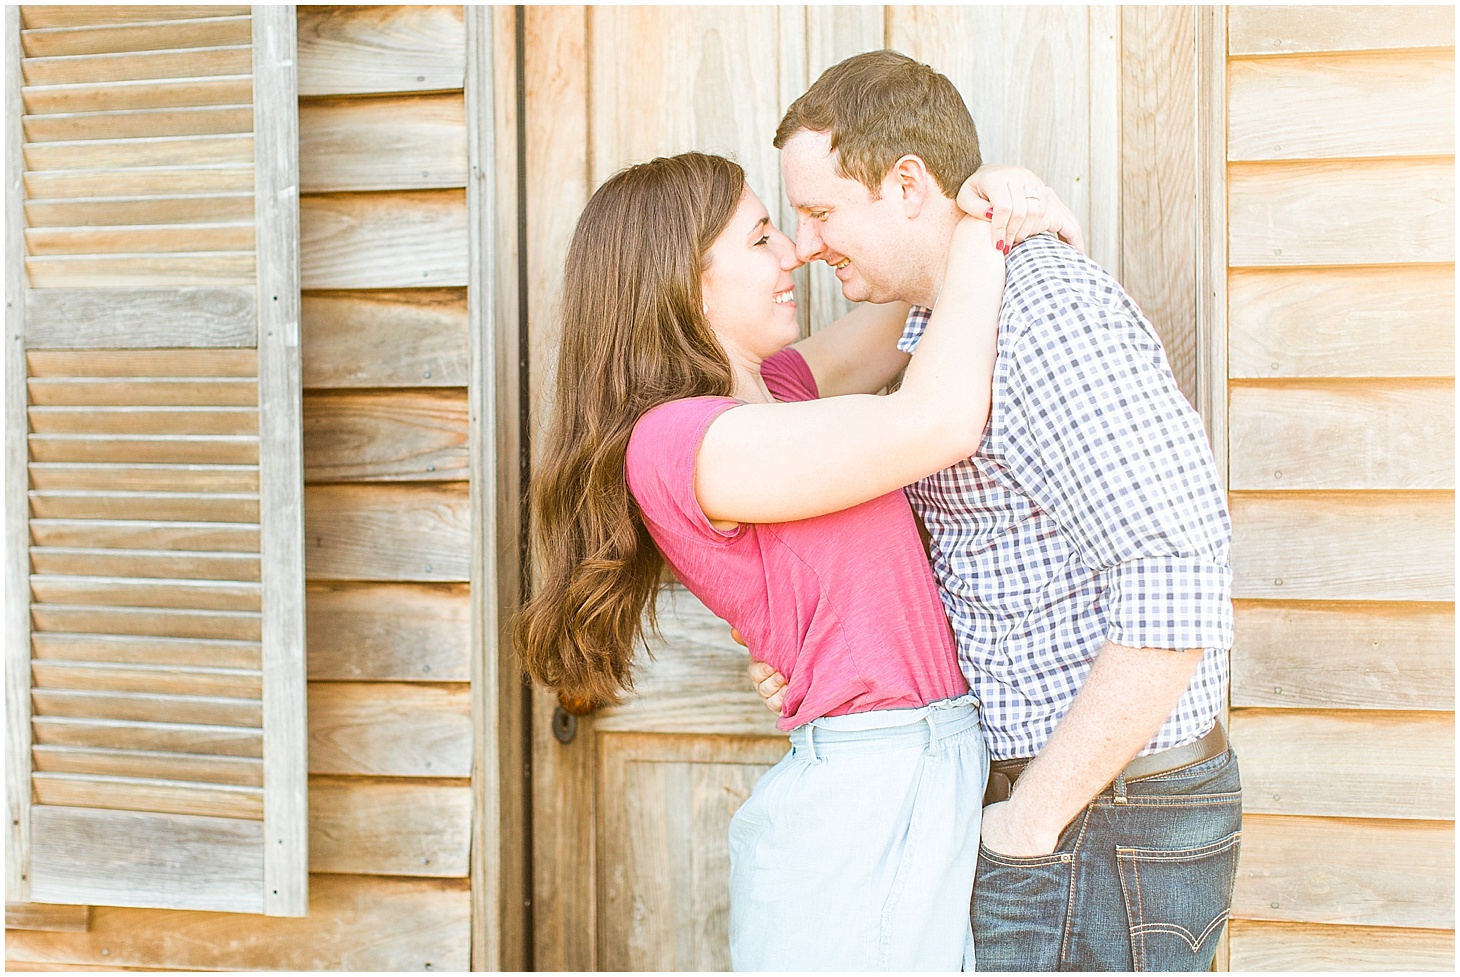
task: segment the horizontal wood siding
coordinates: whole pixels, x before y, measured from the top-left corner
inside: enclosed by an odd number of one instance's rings
[[[302,221],[306,602],[309,691],[309,916],[296,920],[96,907],[87,933],[9,932],[6,956],[13,965],[199,970],[466,970],[470,959],[471,715],[468,679],[470,543],[467,436],[465,39],[462,8],[452,6],[298,7]],[[184,684],[243,682],[256,644],[179,636],[173,644],[138,650],[112,640],[94,653],[122,668],[85,677],[94,694],[126,694],[128,668],[166,669]],[[92,152],[109,166],[184,165],[192,157],[223,168],[244,148],[226,136],[157,137],[125,154],[103,141]],[[57,716],[41,734],[63,764],[106,764],[88,754],[86,719]],[[122,457],[113,463],[119,491],[146,491],[146,463]],[[138,723],[123,733],[164,753],[176,745]],[[212,742],[247,764],[252,746],[219,733]],[[115,59],[94,69],[115,80],[136,72],[133,62]],[[71,540],[57,515],[52,560],[63,561]],[[71,165],[63,142],[40,152],[52,169]],[[60,30],[68,8],[41,8],[46,30]],[[49,492],[66,492],[66,468],[48,468]],[[96,201],[92,205],[129,221],[121,202]],[[56,403],[87,401],[85,389],[51,395]],[[59,45],[52,35],[27,33],[29,42]],[[184,578],[185,565],[157,568]],[[199,414],[198,425],[225,423]],[[202,628],[180,620],[179,633]]]
[[[1233,655],[1231,734],[1243,767],[1246,819],[1229,948],[1233,970],[1448,970],[1454,965],[1454,125],[1453,10],[1439,7],[1248,7],[1228,10],[1228,440],[1237,630]]]

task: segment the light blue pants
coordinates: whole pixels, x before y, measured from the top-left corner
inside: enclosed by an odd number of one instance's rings
[[[969,908],[978,853],[980,820],[988,761],[976,706],[965,696],[913,710],[888,710],[817,720],[792,731],[792,750],[761,778],[730,824],[730,942],[732,966],[737,971],[973,970]]]

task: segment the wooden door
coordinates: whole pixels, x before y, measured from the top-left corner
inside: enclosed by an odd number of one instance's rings
[[[732,155],[781,227],[792,230],[771,138],[785,108],[823,69],[851,54],[890,45],[936,65],[959,85],[984,135],[985,159],[1025,163],[1049,177],[1088,226],[1108,227],[1118,211],[1117,152],[1101,155],[1117,113],[1112,11],[1097,8],[1003,9],[979,13],[950,8],[748,7],[527,7],[524,13],[526,250],[533,443],[539,446],[549,410],[557,339],[553,311],[567,241],[591,190],[623,165],[691,149]],[[540,970],[722,970],[728,968],[728,822],[761,773],[783,754],[788,744],[745,680],[746,652],[730,640],[728,627],[677,586],[661,596],[658,613],[664,637],[640,663],[636,696],[621,706],[576,721],[556,710],[553,696],[536,693],[533,717],[535,967]],[[799,302],[807,330],[823,325],[846,307],[825,266],[796,273]],[[1106,264],[1118,266],[1118,237],[1094,237]],[[1074,65],[1068,72],[1050,74],[1050,64]]]

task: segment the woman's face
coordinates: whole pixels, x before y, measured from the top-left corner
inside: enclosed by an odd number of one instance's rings
[[[747,186],[735,212],[707,254],[707,267],[702,276],[702,292],[705,312],[711,326],[732,361],[754,365],[798,339],[799,335],[791,272],[802,263],[796,258],[794,243],[771,224],[766,208]]]

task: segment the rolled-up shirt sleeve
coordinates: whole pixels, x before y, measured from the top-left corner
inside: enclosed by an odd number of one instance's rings
[[[992,446],[1025,493],[1056,520],[1074,543],[1080,559],[1099,575],[1108,640],[1127,646],[1179,649],[1229,648],[1232,640],[1230,521],[1207,437],[1198,416],[1177,387],[1155,334],[1133,309],[1072,302],[1054,310],[1000,354],[1007,357],[1008,380],[1001,443]]]

